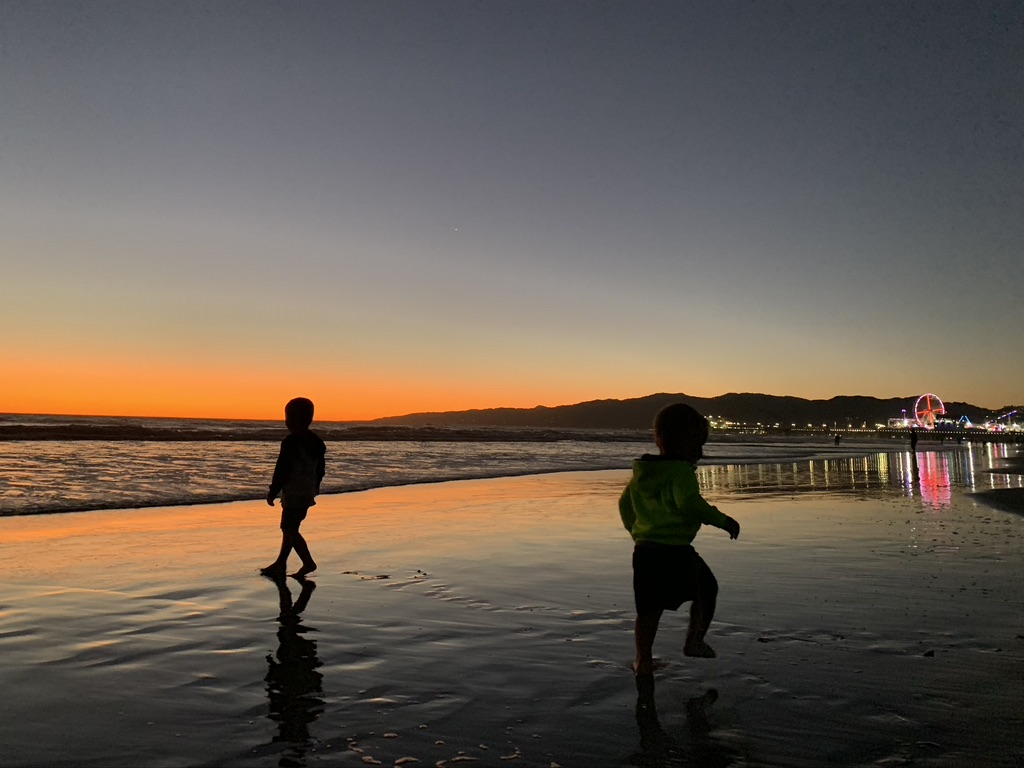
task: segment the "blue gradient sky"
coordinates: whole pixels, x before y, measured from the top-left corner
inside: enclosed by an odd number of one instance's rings
[[[210,2],[5,3],[0,9],[0,223],[2,230],[0,334],[9,362],[0,375],[0,410],[273,417],[292,394],[313,396],[325,418],[362,418],[414,411],[565,403],[673,390],[703,397],[742,390],[825,399],[839,393],[905,397],[926,391],[992,408],[1024,400],[1021,307],[1024,225],[1024,5],[1012,2],[863,3],[373,2],[328,3]]]

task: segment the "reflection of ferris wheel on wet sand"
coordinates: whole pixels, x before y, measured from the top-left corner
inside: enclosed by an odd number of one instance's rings
[[[915,413],[917,424],[922,427],[928,429],[932,429],[935,427],[936,417],[945,415],[944,405],[937,395],[927,393],[920,396],[915,403]]]

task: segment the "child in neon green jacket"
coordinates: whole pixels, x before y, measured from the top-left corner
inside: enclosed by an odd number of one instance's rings
[[[692,601],[689,630],[684,646],[684,655],[708,658],[716,655],[704,639],[715,611],[718,588],[714,574],[691,545],[702,524],[712,525],[727,531],[734,540],[740,533],[739,523],[707,502],[700,494],[695,468],[709,433],[708,421],[689,405],[677,403],[664,408],[655,419],[654,430],[659,456],[645,455],[633,463],[633,476],[619,499],[620,517],[635,542],[633,557],[633,584],[637,615],[635,624],[636,658],[634,670],[637,675],[650,675],[653,670],[653,644],[664,609],[677,610],[683,602]]]

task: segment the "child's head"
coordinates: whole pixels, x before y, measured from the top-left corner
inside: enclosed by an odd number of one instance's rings
[[[314,410],[314,405],[312,401],[303,397],[291,399],[285,406],[285,419],[287,428],[292,431],[297,430],[308,429],[313,420]]]
[[[703,456],[702,448],[709,436],[709,425],[707,419],[690,406],[683,403],[675,403],[664,408],[656,417],[654,423],[655,440],[662,455],[695,463]]]

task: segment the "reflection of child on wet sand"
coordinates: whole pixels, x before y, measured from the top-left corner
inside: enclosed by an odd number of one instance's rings
[[[309,727],[322,714],[325,704],[322,685],[323,675],[319,670],[322,664],[318,657],[316,641],[306,636],[307,632],[316,631],[302,625],[301,613],[308,603],[316,585],[312,580],[301,579],[301,593],[294,602],[284,579],[275,579],[279,591],[280,607],[278,636],[279,644],[276,655],[266,655],[268,669],[265,679],[269,703],[269,718],[278,724],[279,732],[274,741],[291,745],[281,756],[279,765],[305,765],[304,756],[311,747]]]
[[[636,542],[633,555],[633,582],[637,616],[635,625],[636,659],[633,670],[639,675],[649,675],[653,670],[653,644],[663,610],[677,610],[683,602],[692,601],[689,629],[684,646],[684,655],[709,658],[716,655],[704,639],[715,611],[718,588],[715,576],[690,544],[703,523],[726,530],[734,540],[740,533],[739,523],[708,503],[700,494],[695,468],[709,433],[708,421],[688,405],[677,403],[664,408],[655,419],[654,431],[660,455],[646,455],[633,462],[633,476],[618,502],[623,524]]]
[[[263,574],[274,577],[284,577],[288,556],[293,548],[303,563],[294,576],[301,577],[315,570],[317,566],[299,529],[310,507],[314,505],[325,471],[326,446],[319,436],[309,429],[313,419],[314,404],[306,398],[297,398],[288,402],[285,408],[285,421],[290,434],[282,441],[280,451],[266,499],[272,507],[276,497],[281,494],[282,510],[281,520],[282,542],[278,558],[270,565],[262,569]]]
[[[666,732],[660,724],[654,696],[654,678],[648,675],[636,677],[637,697],[635,715],[640,734],[641,753],[631,756],[630,764],[647,766],[680,765],[693,765],[705,768],[715,768],[736,765],[739,761],[740,755],[726,743],[720,741],[712,736],[711,708],[718,698],[717,690],[709,689],[702,695],[691,698],[684,704],[690,739],[680,739]]]

